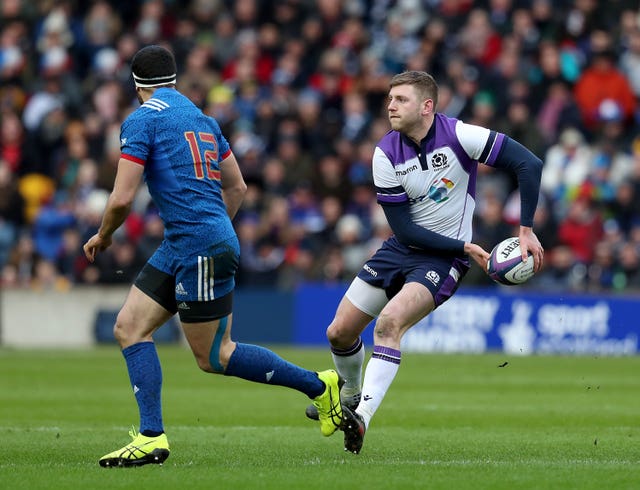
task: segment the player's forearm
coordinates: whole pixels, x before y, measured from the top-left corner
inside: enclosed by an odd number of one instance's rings
[[[465,242],[461,240],[448,237],[424,228],[412,222],[409,216],[409,209],[408,205],[402,205],[398,206],[382,206],[390,226],[399,241],[404,245],[434,252],[440,252],[450,254],[462,255],[464,251]]]
[[[101,225],[98,231],[99,235],[104,238],[110,238],[115,231],[124,223],[131,209],[131,203],[120,203],[115,200],[112,195],[109,199],[103,217]]]
[[[494,165],[499,168],[504,168],[514,172],[517,177],[521,200],[521,225],[530,228],[533,224],[534,215],[537,205],[539,194],[543,162],[529,150],[513,139],[507,138],[499,156]]]
[[[223,201],[225,202],[227,213],[230,219],[234,218],[242,203],[246,190],[246,185],[239,185],[227,189],[223,189],[222,194]]]
[[[222,179],[222,198],[225,204],[229,218],[233,219],[238,211],[246,193],[247,187],[237,162],[233,154],[229,154],[230,155],[220,163],[220,167]]]

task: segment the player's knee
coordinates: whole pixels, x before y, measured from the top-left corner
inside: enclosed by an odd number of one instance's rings
[[[219,343],[214,342],[206,359],[202,358],[202,363],[198,359],[198,363],[201,369],[206,372],[218,374],[223,374],[226,370],[231,356],[236,346],[235,342],[228,340],[224,340]]]
[[[195,358],[199,369],[207,373],[216,373],[216,372],[212,367],[208,356],[200,356],[196,355]]]
[[[375,323],[374,332],[374,336],[380,339],[399,339],[402,331],[402,326],[395,316],[388,313],[382,312]]]
[[[125,312],[121,311],[118,315],[113,329],[113,333],[116,340],[121,346],[130,345],[132,340],[133,324],[133,320],[130,315],[126,314]]]
[[[354,336],[350,329],[343,323],[334,320],[329,326],[326,331],[327,339],[332,346],[337,347],[342,347],[346,345],[351,345],[354,341]]]

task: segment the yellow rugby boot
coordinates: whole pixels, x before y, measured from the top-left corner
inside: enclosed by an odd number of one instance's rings
[[[140,466],[148,464],[162,464],[168,457],[170,453],[168,439],[164,433],[156,437],[148,437],[138,433],[133,427],[129,433],[133,440],[127,445],[100,458],[99,463],[101,467],[127,467]]]
[[[317,409],[321,432],[325,436],[330,436],[341,426],[342,420],[342,409],[340,399],[340,389],[344,381],[340,378],[335,370],[328,370],[317,373],[319,378],[325,383],[325,391],[313,400],[313,404]]]

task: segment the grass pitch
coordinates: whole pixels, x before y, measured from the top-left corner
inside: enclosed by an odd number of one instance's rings
[[[290,390],[200,373],[188,349],[174,346],[159,346],[164,373],[164,418],[172,452],[165,465],[125,469],[104,469],[97,466],[98,457],[127,443],[129,426],[138,424],[136,408],[121,354],[115,346],[85,351],[0,351],[0,488],[53,489],[299,489],[519,489],[640,489],[640,358],[564,357],[512,357],[500,354],[463,356],[404,354],[401,369],[367,433],[361,455],[343,453],[341,432],[323,439],[316,424],[305,419],[306,396]],[[274,347],[275,351],[290,360],[317,371],[331,366],[329,351]]]

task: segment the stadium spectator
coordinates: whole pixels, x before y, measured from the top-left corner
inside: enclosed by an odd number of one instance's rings
[[[496,244],[513,235],[513,227],[504,219],[503,214],[504,208],[502,200],[496,194],[486,193],[483,198],[483,202],[475,216],[474,223],[474,241],[485,250],[491,250]]]
[[[566,216],[558,223],[558,238],[561,243],[568,246],[572,251],[577,261],[583,264],[589,264],[592,260],[596,243],[602,238],[604,233],[601,212],[597,209],[591,196],[591,186],[585,186],[580,190],[581,194],[569,204]]]
[[[11,251],[8,261],[3,270],[3,281],[7,287],[31,287],[35,276],[35,266],[40,258],[35,249],[34,242],[28,233],[21,233],[18,239],[17,243]]]
[[[551,146],[557,143],[558,135],[560,135],[567,129],[572,128],[578,130],[582,130],[583,126],[578,106],[575,102],[568,84],[563,81],[554,81],[549,84],[548,90],[543,91],[540,103],[534,101],[532,105],[540,108],[535,116],[536,124],[547,146]]]
[[[61,251],[64,231],[68,229],[74,227],[76,223],[76,219],[69,203],[56,201],[54,197],[54,199],[41,206],[33,222],[34,228],[33,236],[36,252],[42,257],[51,261],[55,260]]]
[[[558,143],[550,147],[545,156],[541,185],[541,190],[561,205],[570,199],[575,192],[586,180],[591,171],[592,159],[592,149],[586,142],[584,136],[576,128],[567,128],[561,134]]]
[[[634,191],[633,182],[626,181],[619,184],[615,191],[615,197],[609,204],[607,214],[610,220],[614,221],[624,236],[629,237],[633,228],[640,218],[640,211]]]
[[[636,97],[640,97],[640,26],[636,25],[634,29],[629,32],[625,51],[620,55],[619,65],[622,72],[629,82]]]
[[[554,292],[567,291],[577,292],[585,290],[586,266],[577,259],[571,247],[564,245],[559,245],[545,253],[545,264],[541,271],[534,276],[530,281],[538,288],[542,291]]]
[[[366,243],[363,239],[365,234],[365,230],[358,216],[351,214],[345,214],[337,221],[335,230],[336,238],[336,243],[343,257],[342,261],[344,264],[345,271],[350,277],[358,273],[363,264],[370,256],[370,252]]]
[[[620,282],[616,280],[616,263],[614,246],[610,243],[606,241],[601,241],[596,245],[593,262],[588,266],[587,289],[592,292],[600,292],[612,290],[616,288],[616,284]]]
[[[77,228],[68,228],[64,230],[62,237],[62,243],[58,254],[54,262],[55,267],[62,277],[64,277],[68,285],[75,284],[83,282],[83,273],[88,264],[86,258],[82,252],[82,237]]]
[[[592,53],[590,65],[586,68],[577,80],[574,90],[576,101],[581,111],[583,121],[586,128],[593,131],[596,127],[598,122],[598,112],[602,103],[607,100],[613,101],[620,107],[622,120],[626,125],[631,122],[636,110],[637,104],[635,96],[628,80],[616,66],[616,56],[611,46],[605,46]]]
[[[509,101],[503,117],[497,120],[495,125],[497,130],[512,134],[515,139],[531,150],[534,154],[542,156],[545,152],[547,146],[543,140],[540,129],[531,123],[532,114],[531,109],[526,100],[517,98]]]
[[[0,117],[0,158],[4,163],[8,165],[10,171],[15,174],[22,173],[25,171],[25,166],[24,161],[27,156],[28,151],[26,147],[26,141],[24,128],[18,116],[13,111],[5,110]]]
[[[17,182],[8,163],[0,158],[0,268],[6,264],[13,246],[25,221],[24,216],[24,201],[19,191]]]
[[[630,289],[638,289],[640,286],[640,252],[636,243],[625,242],[618,251],[617,257],[619,276],[616,281],[620,281],[613,285],[621,290]]]
[[[466,58],[473,63],[486,67],[490,67],[495,64],[501,52],[502,44],[502,39],[492,26],[489,15],[486,10],[480,8],[476,8],[469,12],[466,23],[460,31],[459,36],[462,51]]]

